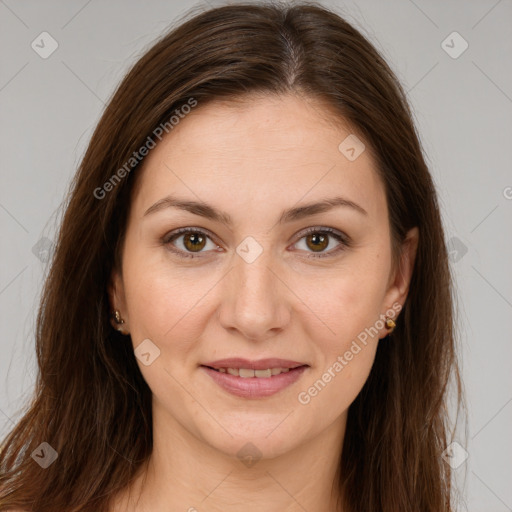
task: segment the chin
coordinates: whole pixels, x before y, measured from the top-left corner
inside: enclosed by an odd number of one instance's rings
[[[276,424],[260,429],[249,429],[242,427],[237,428],[226,425],[227,430],[232,434],[232,437],[224,431],[222,437],[212,439],[209,435],[203,439],[213,448],[223,453],[229,457],[234,457],[238,459],[249,467],[257,460],[262,459],[271,459],[280,456],[294,448],[297,444],[297,440],[278,432],[278,429],[272,432]]]

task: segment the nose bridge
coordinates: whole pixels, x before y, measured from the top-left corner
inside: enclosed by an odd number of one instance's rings
[[[259,307],[258,302],[269,303],[274,299],[277,292],[276,281],[277,279],[275,273],[271,271],[272,265],[271,259],[267,254],[266,256],[260,255],[258,259],[250,263],[243,260],[236,264],[235,275],[238,284],[237,288],[239,293],[237,293],[238,302],[242,303],[248,300],[253,307]]]
[[[260,243],[251,237],[247,237],[236,249],[237,253],[234,257],[238,259],[233,270],[230,274],[231,285],[226,288],[231,297],[223,299],[221,319],[225,328],[236,328],[246,339],[261,339],[269,336],[269,332],[283,328],[289,319],[289,305],[287,299],[286,288],[276,275],[278,265],[273,260],[272,252],[268,244]]]

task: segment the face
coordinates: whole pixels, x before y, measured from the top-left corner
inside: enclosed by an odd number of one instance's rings
[[[112,308],[120,310],[134,347],[145,355],[136,361],[153,394],[154,424],[179,430],[230,456],[250,441],[268,458],[293,450],[328,429],[335,428],[342,432],[347,412],[369,375],[379,340],[387,334],[382,315],[392,316],[405,301],[417,240],[417,230],[411,231],[403,250],[398,273],[392,267],[390,234],[385,193],[368,149],[351,161],[337,147],[352,132],[348,126],[329,124],[320,105],[304,98],[290,96],[260,98],[236,105],[217,102],[198,107],[184,119],[147,156],[134,189],[122,256],[122,268],[114,271],[109,289]],[[221,362],[232,357],[247,360]],[[324,207],[302,208],[315,203]]]

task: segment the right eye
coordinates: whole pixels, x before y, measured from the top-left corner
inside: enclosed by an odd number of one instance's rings
[[[172,251],[181,257],[194,258],[198,257],[194,253],[208,252],[203,250],[210,241],[212,247],[210,249],[214,250],[219,247],[211,240],[211,238],[207,232],[196,228],[182,228],[173,232],[172,232],[165,236],[163,243]],[[173,243],[181,239],[181,241],[177,244],[182,246],[178,247]]]

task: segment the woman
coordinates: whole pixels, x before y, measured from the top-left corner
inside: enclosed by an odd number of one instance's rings
[[[453,379],[459,405],[462,401],[453,327],[451,280],[436,194],[401,85],[376,50],[358,31],[334,13],[312,3],[289,6],[236,4],[199,13],[164,36],[138,61],[120,85],[101,118],[74,181],[39,312],[36,342],[39,370],[34,402],[1,446],[0,510],[67,511],[195,511],[276,510],[330,512],[452,511],[450,467],[441,456],[450,443],[446,407],[447,384]]]

